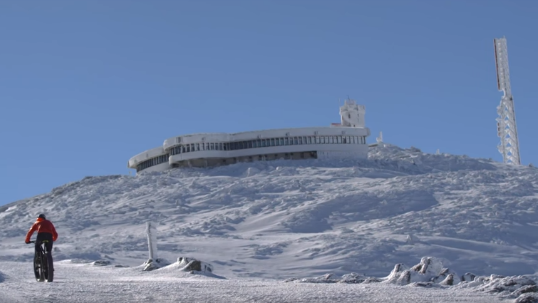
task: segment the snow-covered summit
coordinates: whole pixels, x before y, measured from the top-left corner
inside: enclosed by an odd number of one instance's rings
[[[30,260],[34,252],[22,242],[37,213],[44,212],[56,225],[60,236],[56,243],[55,260],[73,259],[96,260],[105,258],[119,264],[139,265],[147,259],[146,221],[157,223],[159,256],[172,260],[180,256],[194,257],[212,264],[216,273],[223,276],[278,278],[317,276],[330,272],[339,275],[357,272],[377,276],[387,275],[396,263],[413,264],[424,255],[436,256],[452,269],[479,274],[517,274],[534,273],[538,268],[538,171],[535,167],[511,166],[489,160],[442,154],[426,154],[415,148],[405,149],[383,143],[370,149],[368,160],[331,161],[315,160],[252,162],[213,168],[180,169],[163,172],[141,173],[137,176],[112,176],[90,177],[56,188],[48,193],[0,207],[0,260]]]

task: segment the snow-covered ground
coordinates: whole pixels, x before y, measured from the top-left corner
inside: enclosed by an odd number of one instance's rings
[[[48,193],[0,207],[0,292],[13,299],[28,300],[22,293],[48,289],[52,298],[65,291],[74,302],[92,302],[94,296],[84,299],[85,289],[103,290],[102,301],[116,292],[118,303],[123,293],[129,301],[151,301],[153,295],[161,302],[180,300],[190,295],[202,302],[218,301],[247,302],[257,301],[316,302],[355,300],[364,296],[372,302],[399,295],[414,301],[417,295],[424,302],[447,301],[445,295],[460,300],[493,300],[484,292],[474,292],[460,286],[430,288],[373,283],[363,284],[282,282],[287,279],[317,277],[329,274],[336,276],[358,273],[373,277],[386,277],[397,263],[414,266],[425,256],[434,257],[458,276],[470,272],[478,276],[534,274],[538,268],[538,169],[524,166],[514,167],[488,160],[443,154],[426,154],[415,148],[403,149],[388,144],[370,149],[368,161],[329,161],[316,160],[255,162],[208,169],[188,169],[128,176],[90,177],[55,189]],[[31,270],[32,247],[24,245],[24,235],[39,212],[44,212],[56,225],[59,235],[54,256],[58,264],[55,282],[45,285],[33,281]],[[181,273],[143,272],[136,270],[148,257],[145,224],[149,220],[157,225],[158,256],[173,262],[179,257],[192,257],[211,264],[215,274],[226,279]],[[90,266],[89,261],[109,260],[112,265],[103,267]],[[189,286],[189,291],[178,294],[174,289]],[[174,294],[157,294],[169,288]],[[148,290],[138,295],[136,289]],[[19,291],[3,292],[18,287]],[[122,269],[113,265],[131,266]],[[389,297],[375,297],[381,293]]]
[[[53,283],[36,283],[27,265],[23,266],[18,262],[0,262],[0,269],[6,276],[5,281],[0,284],[0,303],[23,302],[159,302],[306,302],[474,302],[502,302],[500,298],[493,294],[465,289],[459,290],[448,288],[427,288],[412,286],[398,286],[390,284],[343,284],[295,283],[271,280],[247,279],[222,279],[181,272],[142,272],[140,268],[95,267],[89,264],[73,264],[68,261],[57,262],[55,273],[58,277]]]

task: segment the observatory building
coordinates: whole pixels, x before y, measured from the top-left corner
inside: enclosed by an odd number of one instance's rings
[[[279,159],[313,159],[342,158],[355,159],[366,158],[368,153],[368,146],[365,139],[370,135],[370,131],[364,124],[365,106],[356,104],[354,100],[347,100],[340,108],[341,122],[322,127],[291,128],[251,131],[236,133],[202,133],[183,135],[166,139],[162,146],[145,151],[131,158],[128,162],[128,167],[139,171],[162,171],[173,168],[186,167],[207,167],[231,164],[241,162],[264,161]]]

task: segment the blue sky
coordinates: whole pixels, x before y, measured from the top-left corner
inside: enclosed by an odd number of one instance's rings
[[[338,106],[348,96],[366,106],[366,123],[373,133],[368,142],[374,142],[379,131],[383,131],[385,141],[403,147],[415,146],[426,152],[437,151],[502,160],[497,150],[496,112],[502,93],[497,91],[493,46],[493,38],[506,36],[523,165],[538,162],[538,143],[532,134],[536,129],[538,65],[537,57],[538,1],[405,1],[314,0],[238,1],[232,0],[174,1],[52,1],[0,1],[0,100],[1,104],[0,137],[1,142],[0,205],[47,192],[53,188],[89,176],[129,173],[127,162],[133,155],[161,145],[166,138],[196,132],[228,132],[287,127],[322,126],[339,121]]]

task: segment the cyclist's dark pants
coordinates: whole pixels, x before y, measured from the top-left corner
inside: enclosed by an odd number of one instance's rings
[[[35,255],[36,257],[39,250],[39,247],[42,241],[44,240],[48,240],[48,243],[45,243],[46,249],[50,254],[52,258],[52,254],[53,240],[52,235],[53,234],[44,232],[45,233],[38,233],[37,236],[35,243]]]

